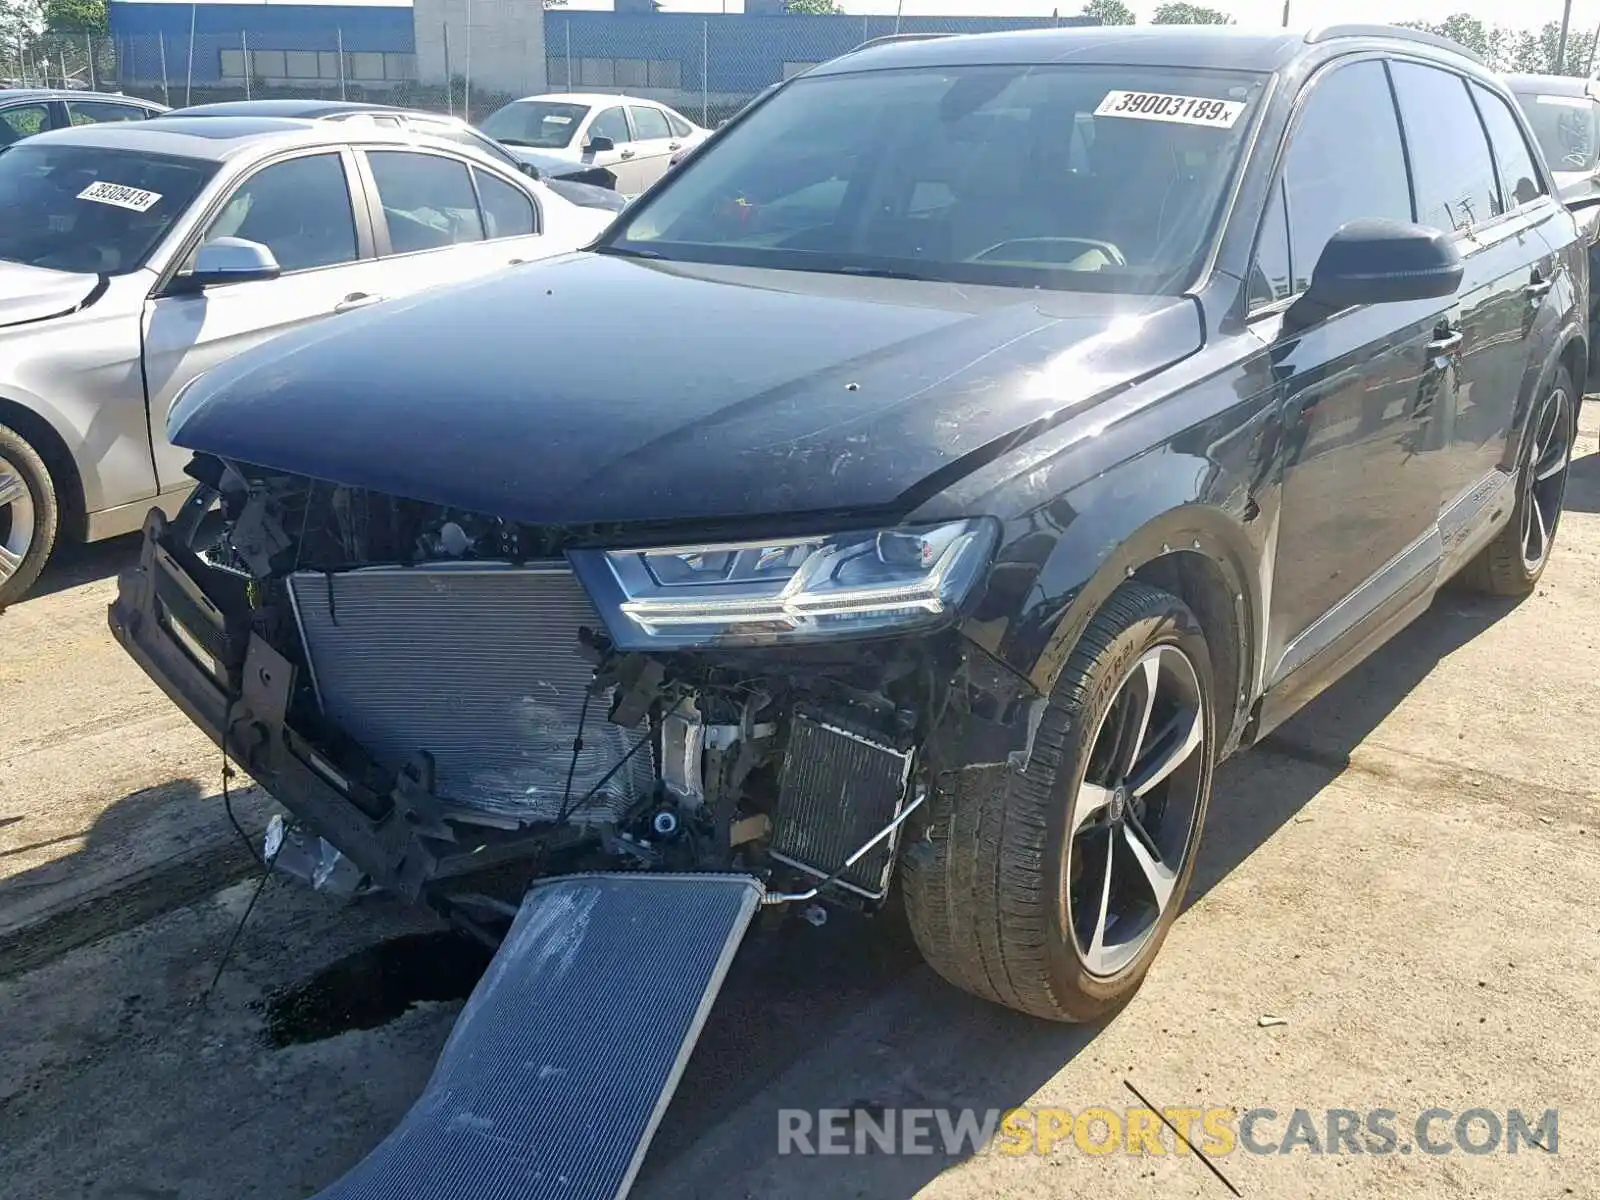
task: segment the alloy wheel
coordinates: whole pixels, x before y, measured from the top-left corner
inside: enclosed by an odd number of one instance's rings
[[[1537,409],[1531,429],[1531,449],[1522,483],[1523,491],[1521,545],[1524,569],[1531,574],[1540,568],[1548,556],[1561,511],[1573,442],[1572,401],[1564,388],[1555,388]]]
[[[34,499],[26,481],[18,470],[4,458],[0,458],[0,583],[7,581],[19,570],[32,544],[34,535],[35,517]]]
[[[1193,662],[1177,646],[1163,643],[1145,652],[1126,676],[1095,733],[1084,778],[1077,788],[1069,820],[1066,872],[1067,921],[1079,959],[1090,975],[1115,976],[1137,960],[1171,904],[1191,846],[1204,778],[1206,724],[1202,689]]]

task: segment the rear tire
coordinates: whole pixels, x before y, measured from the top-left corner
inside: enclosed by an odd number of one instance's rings
[[[1056,685],[1038,729],[1027,771],[974,768],[941,776],[918,837],[906,847],[902,880],[908,919],[921,954],[945,979],[974,995],[1041,1018],[1059,1021],[1093,1021],[1121,1005],[1136,991],[1183,903],[1210,793],[1215,724],[1210,661],[1203,632],[1193,613],[1175,595],[1129,582],[1118,589],[1085,630]]]
[[[60,512],[53,482],[46,464],[30,444],[11,428],[0,425],[0,610],[20,599],[37,579],[53,551],[59,530]]]
[[[1495,596],[1522,597],[1533,592],[1548,563],[1564,503],[1564,495],[1576,431],[1577,398],[1567,369],[1558,368],[1551,382],[1534,401],[1518,465],[1516,503],[1511,519],[1477,557],[1461,571],[1460,580],[1468,589]]]

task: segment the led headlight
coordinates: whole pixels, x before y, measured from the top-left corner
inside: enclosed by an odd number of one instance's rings
[[[815,537],[616,551],[576,551],[572,563],[604,615],[613,640],[622,650],[703,645],[744,645],[877,635],[947,623],[990,562],[999,531],[995,521],[967,520],[938,525]]]

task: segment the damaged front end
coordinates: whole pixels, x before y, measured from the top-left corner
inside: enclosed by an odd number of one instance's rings
[[[946,772],[989,768],[1025,754],[1038,696],[959,633],[959,612],[986,575],[998,530],[986,520],[828,537],[706,538],[703,546],[641,533],[645,526],[537,527],[201,456],[191,469],[201,485],[177,519],[150,514],[140,566],[124,575],[109,617],[114,633],[150,676],[314,835],[311,849],[280,828],[273,836],[325,879],[335,874],[425,901],[487,940],[498,941],[532,881],[593,872],[724,873],[756,878],[767,906],[801,899],[873,907],[889,894],[896,859],[927,795]],[[214,503],[222,508],[223,532],[200,537]]]

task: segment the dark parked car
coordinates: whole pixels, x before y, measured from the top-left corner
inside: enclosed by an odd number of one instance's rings
[[[72,89],[2,89],[0,93],[0,148],[37,133],[76,125],[148,119],[167,110],[162,105],[117,93],[102,93]]]
[[[816,68],[756,103],[608,228],[592,250],[288,335],[214,369],[175,402],[171,440],[194,451],[200,496],[174,524],[152,513],[142,565],[123,578],[111,625],[148,674],[289,809],[371,878],[490,930],[529,879],[619,869],[584,919],[672,887],[752,886],[764,902],[875,906],[898,884],[922,953],[949,981],[1044,1019],[1096,1019],[1134,991],[1183,903],[1218,761],[1268,732],[1421,613],[1447,579],[1509,597],[1529,593],[1550,560],[1585,376],[1587,263],[1574,225],[1503,82],[1440,39],[1399,29],[1345,25],[1307,35],[1170,28],[1036,31],[875,46]],[[734,929],[663,906],[640,918],[652,947]],[[622,953],[605,959],[610,1006],[633,1004]],[[229,531],[216,546],[190,537],[214,497]]]
[[[1600,212],[1600,81],[1561,76],[1511,75],[1505,80],[1523,109],[1554,180],[1556,192],[1577,216],[1581,235],[1590,249],[1590,331],[1591,371],[1600,331]]]

